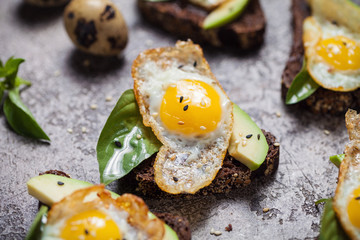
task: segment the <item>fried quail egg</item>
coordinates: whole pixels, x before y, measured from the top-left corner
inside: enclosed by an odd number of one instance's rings
[[[303,38],[308,71],[314,80],[321,86],[327,89],[338,91],[352,91],[360,87],[360,34],[352,31],[346,27],[339,25],[335,22],[331,22],[320,16],[312,16],[305,19],[303,27],[304,33]]]
[[[47,222],[44,229],[42,239],[81,239],[85,240],[98,239],[107,240],[128,239],[162,239],[164,232],[164,225],[161,220],[157,219],[150,220],[148,216],[148,209],[142,199],[130,194],[125,194],[115,199],[112,198],[109,192],[105,190],[103,185],[99,185],[88,188],[79,190],[55,204],[52,207],[48,214]]]
[[[352,239],[360,239],[360,138],[358,138],[358,134],[353,133],[360,128],[360,117],[355,111],[351,110],[346,113],[346,122],[350,137],[351,142],[346,146],[345,153],[345,157],[341,164],[340,168],[338,185],[336,191],[334,201],[334,209],[341,223],[343,228]]]
[[[148,50],[140,54],[134,62],[132,69],[132,75],[134,79],[134,91],[145,126],[150,126],[157,137],[163,144],[158,153],[154,164],[155,173],[155,180],[160,189],[166,192],[174,194],[185,193],[194,193],[212,182],[220,168],[228,147],[232,129],[233,119],[231,102],[212,73],[199,45],[194,44],[190,41],[178,41],[175,47],[160,48]]]

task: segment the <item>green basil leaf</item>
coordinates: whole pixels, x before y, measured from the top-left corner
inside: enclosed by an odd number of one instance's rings
[[[19,93],[19,89],[17,88],[9,91],[8,96],[4,103],[3,110],[8,122],[14,131],[18,134],[37,139],[50,140],[49,138],[36,121],[34,117],[28,108],[24,104],[21,100]]]
[[[5,87],[3,83],[4,82],[0,82],[0,105],[1,105],[4,93],[5,89]]]
[[[124,92],[118,101],[115,107],[111,113],[100,135],[97,145],[97,156],[101,180],[102,183],[107,184],[124,176],[144,160],[148,158],[153,154],[158,151],[161,146],[161,144],[153,133],[150,127],[144,127],[142,117],[139,111],[132,88]]]
[[[333,199],[328,199],[325,204],[325,208],[322,216],[320,234],[318,239],[321,240],[348,240],[349,238],[344,231],[336,217],[335,211],[333,209]]]
[[[330,156],[330,158],[329,158],[331,162],[337,166],[339,168],[341,163],[345,157],[345,154],[340,154],[338,155]]]
[[[20,87],[22,85],[31,86],[32,83],[29,81],[23,79],[17,76],[15,79],[15,87]]]
[[[10,90],[11,89],[15,87],[16,74],[17,76],[19,65],[25,61],[26,60],[22,59],[18,58],[19,59],[10,58],[6,63],[4,67],[6,72],[6,76],[5,74],[6,79],[5,81],[9,86]]]
[[[304,58],[303,65],[301,71],[297,74],[292,83],[287,93],[286,100],[286,104],[289,104],[288,105],[297,103],[307,98],[315,92],[319,87],[319,86],[311,77],[306,68],[306,61]]]
[[[40,240],[42,235],[43,227],[45,224],[47,220],[47,217],[48,207],[43,205],[43,206],[40,207],[39,211],[36,216],[25,238],[25,240]]]

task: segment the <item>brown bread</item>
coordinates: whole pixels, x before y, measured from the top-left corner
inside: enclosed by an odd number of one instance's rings
[[[206,43],[218,47],[235,47],[238,49],[246,50],[259,47],[263,42],[266,23],[265,17],[258,0],[251,0],[247,7],[240,17],[233,22],[222,27],[208,30],[203,30],[202,25],[203,21],[208,13],[204,10],[190,4],[183,0],[178,0],[166,2],[151,2],[142,0],[138,0],[138,7],[141,13],[146,20],[179,37],[186,39],[190,38],[197,43]]]

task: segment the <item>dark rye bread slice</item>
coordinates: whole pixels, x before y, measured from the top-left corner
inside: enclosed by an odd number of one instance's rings
[[[187,219],[186,218],[168,213],[154,213],[156,216],[172,228],[176,233],[179,239],[180,240],[190,240],[191,238],[191,234],[190,225]],[[70,176],[64,172],[57,170],[51,170],[38,174],[41,175],[48,174],[52,174],[70,178]],[[40,201],[39,204],[39,209],[42,204],[43,205]]]
[[[208,30],[203,30],[202,25],[203,21],[208,13],[204,10],[193,5],[184,0],[177,0],[166,2],[151,2],[142,0],[138,0],[138,7],[144,18],[148,21],[179,37],[186,39],[190,38],[197,43],[206,43],[218,47],[236,47],[237,49],[246,50],[259,47],[263,43],[266,24],[265,17],[260,5],[259,0],[251,0],[247,7],[240,17],[233,22],[222,27]]]
[[[228,193],[233,189],[249,185],[253,179],[263,176],[269,176],[275,172],[279,163],[279,146],[276,142],[276,138],[270,133],[262,130],[269,145],[268,153],[264,162],[257,171],[252,171],[244,165],[227,154],[224,159],[222,167],[213,181],[210,185],[200,190],[196,195],[204,195],[220,193]],[[177,195],[172,195],[160,190],[154,180],[154,170],[153,165],[156,154],[143,162],[126,176],[120,180],[120,185],[125,185],[144,195],[160,197],[180,197],[187,196],[183,194]]]
[[[302,38],[303,32],[302,28],[304,19],[310,15],[310,9],[305,0],[292,0],[292,5],[291,10],[293,17],[293,43],[290,55],[283,73],[282,76],[282,97],[285,99],[288,90],[294,78],[299,72],[301,68],[304,54],[304,50]],[[320,87],[315,93],[305,100],[298,104],[299,105],[310,108],[313,112],[318,113],[343,114],[348,108],[359,109],[360,103],[360,90],[349,92],[337,92],[325,89]]]

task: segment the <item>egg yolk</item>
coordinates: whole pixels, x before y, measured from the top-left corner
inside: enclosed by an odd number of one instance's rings
[[[97,210],[90,210],[75,215],[66,221],[66,224],[61,233],[61,238],[66,240],[75,239],[93,240],[97,239],[108,240],[115,240],[122,239],[122,235],[119,229],[114,221],[110,217],[103,213]]]
[[[327,63],[331,65],[335,68],[339,70],[355,70],[360,69],[360,46],[354,41],[348,38],[341,36],[337,36],[337,37],[325,39],[319,42],[316,47],[317,55],[323,58]]]
[[[160,117],[163,123],[170,131],[188,136],[208,133],[214,131],[221,119],[221,112],[220,97],[217,91],[210,85],[202,81],[185,79],[180,81],[179,82],[168,87],[163,97],[160,109]]]
[[[359,188],[355,189],[351,195],[350,196],[350,200],[348,204],[347,210],[350,222],[356,227],[360,229],[360,185]]]

